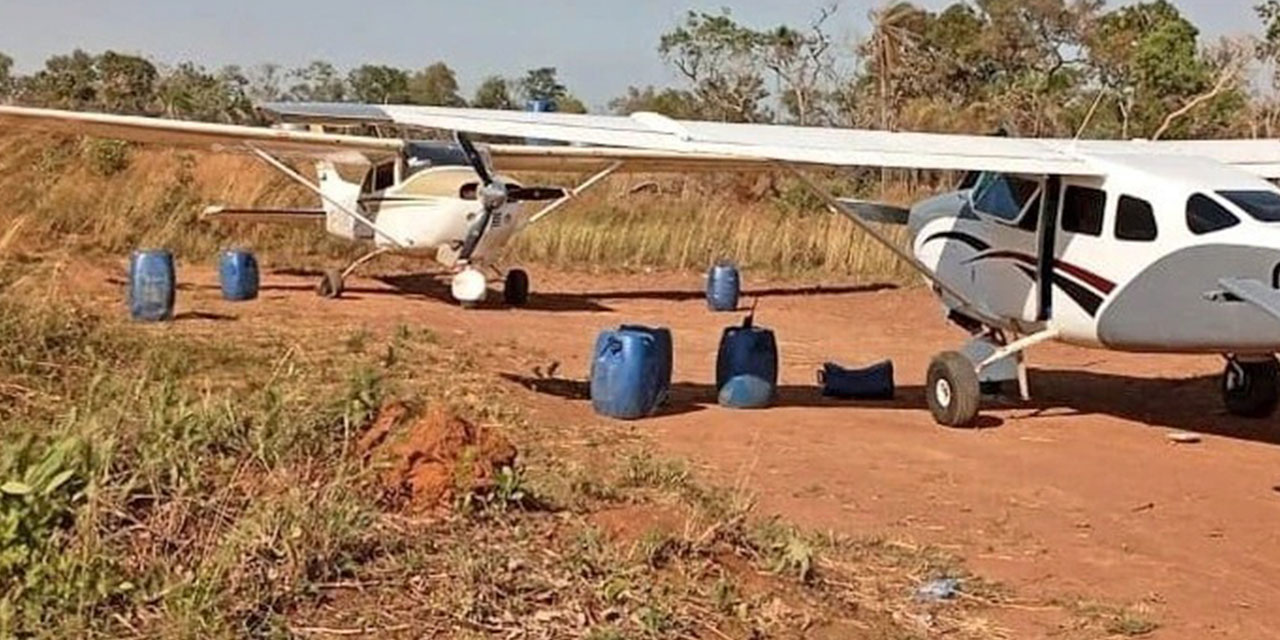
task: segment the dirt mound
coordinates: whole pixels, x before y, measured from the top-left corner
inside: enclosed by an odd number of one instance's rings
[[[475,425],[442,408],[432,407],[421,416],[405,422],[409,412],[403,404],[391,404],[381,410],[373,426],[360,440],[359,449],[382,469],[381,480],[389,506],[407,511],[422,512],[450,506],[458,496],[474,493],[488,493],[502,469],[515,465],[517,450],[505,437],[493,430]]]

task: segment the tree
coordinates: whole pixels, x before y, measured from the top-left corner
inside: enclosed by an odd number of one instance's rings
[[[461,107],[466,106],[466,102],[459,94],[459,85],[454,71],[443,62],[438,62],[417,72],[410,78],[408,89],[410,103],[424,105],[451,107]]]
[[[165,117],[214,122],[228,122],[232,123],[252,121],[254,116],[252,104],[245,92],[249,81],[234,67],[226,67],[215,75],[192,63],[186,62],[179,65],[164,75],[157,88],[157,96],[161,112]]]
[[[571,94],[566,94],[556,100],[556,109],[558,112],[572,114],[585,114],[589,112],[587,105],[580,99]]]
[[[0,99],[4,99],[8,97],[12,94],[14,81],[11,73],[12,71],[13,59],[5,54],[0,53]]]
[[[683,24],[660,38],[659,51],[665,61],[689,81],[704,116],[717,120],[740,122],[766,122],[773,118],[764,101],[769,97],[757,51],[759,40],[758,34],[741,26],[733,20],[729,11],[719,14],[690,11]]]
[[[155,87],[158,77],[158,71],[152,63],[140,57],[120,54],[113,51],[107,51],[97,58],[95,64],[98,85],[96,91],[96,102],[98,107],[109,112],[140,115],[150,111],[155,102]]]
[[[1271,80],[1273,88],[1280,88],[1280,0],[1266,0],[1254,6],[1255,12],[1263,23],[1264,34],[1256,49],[1257,58],[1264,63],[1272,66],[1272,76]]]
[[[628,88],[626,94],[611,101],[608,106],[617,115],[628,115],[638,112],[652,112],[678,119],[698,119],[700,115],[696,97],[689,92],[670,88],[659,90],[651,85],[641,89],[633,86]]]
[[[512,110],[517,108],[511,96],[508,82],[500,76],[490,76],[481,83],[472,102],[473,107],[483,109]]]
[[[556,67],[543,67],[529,70],[523,78],[519,81],[518,85],[521,96],[528,101],[543,101],[556,102],[567,95],[567,87],[558,81]]]
[[[1188,100],[1211,89],[1215,83],[1215,69],[1201,53],[1198,42],[1198,30],[1167,0],[1154,0],[1124,7],[1101,16],[1086,40],[1090,65],[1099,84],[1111,94],[1121,137],[1130,137],[1135,129],[1148,135],[1159,127],[1168,114],[1182,107]],[[1184,126],[1174,134],[1187,133]]]
[[[77,48],[71,54],[54,56],[47,60],[45,68],[25,80],[20,90],[20,97],[22,101],[48,107],[77,110],[91,108],[96,105],[98,77],[95,57]]]
[[[902,61],[917,45],[922,36],[921,23],[925,13],[908,2],[899,2],[871,12],[872,33],[864,48],[870,61],[871,73],[875,78],[879,104],[879,128],[888,130],[893,128],[891,114],[897,102],[897,89],[896,78],[901,73]]]
[[[779,99],[790,119],[802,126],[829,120],[823,103],[835,78],[835,62],[831,55],[833,43],[831,37],[824,31],[824,24],[835,14],[836,8],[834,4],[823,9],[804,32],[784,25],[758,36],[763,65],[773,73],[778,87]]]
[[[286,76],[294,82],[289,88],[286,94],[287,99],[304,102],[341,102],[347,97],[347,87],[345,81],[332,64],[324,61],[313,61],[305,67],[292,70]]]
[[[348,75],[347,83],[354,99],[360,102],[385,104],[394,103],[405,103],[409,101],[409,75],[403,70],[383,65],[364,65],[351,71]]]
[[[278,64],[270,63],[265,63],[255,67],[247,73],[240,73],[248,79],[246,94],[256,102],[275,102],[281,100],[285,95],[285,91],[282,87],[285,77]]]

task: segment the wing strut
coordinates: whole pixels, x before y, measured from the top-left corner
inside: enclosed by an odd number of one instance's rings
[[[335,199],[324,193],[322,189],[281,161],[251,143],[246,143],[246,147],[255,155],[286,176],[314,193],[324,201],[333,206],[338,210],[372,229],[375,233],[399,248],[409,248],[410,246],[383,230],[367,217],[335,200]]]
[[[530,218],[525,226],[531,225],[546,217],[561,208],[571,200],[580,196],[624,166],[625,161],[617,161],[593,175],[571,191],[566,192],[565,196],[552,202]]]
[[[921,261],[900,247],[889,238],[858,216],[857,212],[820,186],[805,174],[794,164],[782,162],[780,164],[794,175],[816,195],[821,198],[832,212],[842,214],[877,241],[918,272],[929,282],[961,305],[960,311],[992,327],[1009,328],[1009,323],[991,314],[975,303],[962,293],[942,280]]]
[[[1056,229],[1058,224],[1059,202],[1061,191],[1061,177],[1057,175],[1050,175],[1045,177],[1045,184],[1042,193],[1037,244],[1038,255],[1037,284],[1038,306],[1037,320],[1045,323],[1053,317],[1052,290],[1055,274]]]

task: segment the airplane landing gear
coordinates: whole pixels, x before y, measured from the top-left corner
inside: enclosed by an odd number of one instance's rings
[[[487,280],[484,273],[474,267],[468,266],[453,277],[451,284],[451,294],[464,308],[473,308],[483,302],[487,294]]]
[[[951,427],[965,427],[971,425],[977,417],[981,398],[979,379],[973,362],[967,357],[960,353],[952,351],[943,353],[934,358],[928,370],[926,390],[928,407],[936,422],[941,425]]]
[[[338,270],[327,270],[317,284],[316,289],[317,295],[325,298],[334,299],[338,298],[342,295],[344,288],[344,280],[342,272]]]
[[[1273,415],[1280,401],[1280,363],[1272,356],[1257,360],[1242,360],[1230,355],[1222,380],[1222,391],[1225,406],[1230,413],[1237,416],[1252,418],[1265,418]]]
[[[326,270],[316,287],[316,294],[325,298],[333,299],[340,298],[345,288],[345,278],[348,277],[364,264],[388,252],[387,248],[378,248],[360,257],[342,270]]]
[[[1049,328],[1007,343],[1003,331],[993,330],[983,349],[974,349],[972,341],[964,353],[952,351],[942,353],[933,359],[927,373],[926,397],[930,411],[938,425],[950,427],[970,427],[976,422],[983,392],[982,379],[1010,375],[1016,378],[1020,394],[1024,400],[1030,399],[1025,361],[1022,355],[1027,348],[1055,338],[1060,334],[1057,328]],[[1012,358],[1015,369],[1012,374],[1000,372],[999,367]],[[995,344],[1002,345],[993,349]]]
[[[510,307],[524,307],[528,302],[530,291],[530,281],[527,272],[521,269],[511,269],[506,275],[503,293],[504,301]]]

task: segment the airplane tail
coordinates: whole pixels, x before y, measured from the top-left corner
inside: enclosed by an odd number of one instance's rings
[[[345,178],[334,163],[328,160],[321,160],[315,164],[320,187],[325,196],[322,200],[322,206],[325,213],[326,232],[341,237],[354,240],[365,240],[374,238],[373,229],[346,213],[343,208],[355,211],[361,211],[359,201],[362,190],[363,172],[359,181],[352,181]],[[336,207],[335,202],[341,205]]]

